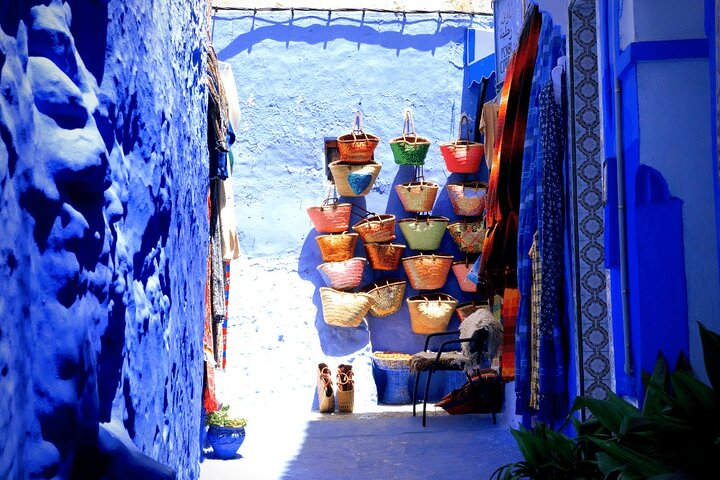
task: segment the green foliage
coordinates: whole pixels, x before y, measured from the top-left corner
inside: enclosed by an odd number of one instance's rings
[[[208,413],[206,420],[206,425],[211,425],[229,427],[244,427],[247,423],[246,419],[237,417],[230,417],[228,414],[229,406],[222,406],[218,411]]]
[[[641,410],[611,392],[606,400],[583,397],[576,397],[565,424],[572,423],[577,436],[573,439],[540,423],[532,432],[523,428],[511,431],[525,460],[500,467],[491,477],[498,480],[529,479],[571,479],[674,480],[712,478],[720,471],[720,402],[717,389],[720,384],[720,336],[699,324],[707,372],[710,379],[711,387],[694,378],[689,371],[687,360],[682,354],[673,373],[669,373],[664,356],[659,353],[652,375],[645,375],[646,396]],[[572,414],[586,408],[592,416],[582,423]]]

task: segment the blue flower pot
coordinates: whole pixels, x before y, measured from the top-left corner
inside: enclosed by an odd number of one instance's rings
[[[233,459],[237,451],[245,439],[245,427],[227,427],[210,425],[207,434],[207,438],[214,452],[215,457],[221,459]]]

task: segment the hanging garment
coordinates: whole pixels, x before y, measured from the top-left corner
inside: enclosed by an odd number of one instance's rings
[[[515,328],[519,299],[519,291],[516,289],[506,288],[504,292],[501,310],[501,315],[503,327],[503,343],[501,361],[501,374],[504,381],[513,381],[515,373],[515,354],[514,350],[515,344]]]
[[[566,123],[567,119],[565,86],[563,77],[562,99],[561,104],[555,102],[552,81],[548,81],[540,95],[540,115],[541,133],[540,140],[544,155],[544,162],[542,179],[541,228],[539,235],[539,246],[541,257],[542,280],[539,347],[540,362],[539,377],[539,420],[549,423],[561,421],[567,413],[568,402],[565,358],[566,354],[564,329],[561,312],[563,271],[564,239],[563,165],[567,138]]]
[[[234,139],[234,133],[230,127],[228,105],[222,80],[220,76],[218,60],[214,49],[211,44],[208,48],[207,82],[208,90],[208,141],[209,163],[209,174],[211,179],[217,178],[224,179],[228,177],[228,167],[227,154]]]
[[[223,86],[228,109],[228,122],[235,132],[240,132],[241,127],[240,122],[241,116],[239,98],[236,83],[231,66],[228,62],[218,61],[218,70]]]
[[[538,246],[538,232],[536,231],[534,235],[533,242],[529,255],[532,261],[531,311],[530,318],[530,346],[531,356],[530,375],[529,396],[528,405],[530,409],[539,410],[539,370],[540,366],[539,355],[539,328],[541,309],[542,275],[541,262],[541,258]]]
[[[227,261],[236,259],[240,257],[240,248],[234,206],[234,192],[231,174],[228,178],[220,182],[219,203],[219,210],[221,231],[222,253],[222,258]]]
[[[516,288],[517,283],[516,266],[517,253],[516,249],[517,227],[522,160],[529,99],[541,25],[541,16],[536,5],[530,5],[517,50],[512,57],[508,66],[502,92],[498,122],[499,137],[495,143],[494,162],[490,173],[486,219],[488,230],[480,260],[479,272],[497,292],[505,288]],[[505,244],[509,240],[512,244]]]
[[[211,275],[210,288],[212,315],[213,341],[213,352],[216,365],[220,366],[222,361],[222,345],[223,341],[222,324],[226,314],[225,303],[225,271],[222,253],[222,244],[219,205],[220,207],[220,194],[221,180],[216,178],[210,181],[210,253]]]
[[[222,344],[223,348],[222,353],[222,367],[223,371],[226,367],[227,347],[227,331],[229,315],[229,301],[230,279],[230,261],[224,261],[225,285],[225,315],[222,326]]]
[[[484,134],[485,159],[488,169],[490,169],[494,161],[494,148],[498,126],[498,117],[500,106],[495,101],[491,101],[484,104],[482,108],[482,113],[480,123],[480,131]]]

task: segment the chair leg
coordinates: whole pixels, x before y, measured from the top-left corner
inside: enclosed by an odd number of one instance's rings
[[[416,416],[416,412],[417,394],[419,385],[420,373],[419,371],[415,373],[415,380],[413,394],[412,400],[413,408],[413,416]]]
[[[423,401],[423,413],[422,426],[425,427],[426,425],[426,417],[427,403],[429,392],[429,388],[432,375],[433,371],[432,367],[431,369],[428,370],[428,374],[426,383],[425,388],[425,393]]]

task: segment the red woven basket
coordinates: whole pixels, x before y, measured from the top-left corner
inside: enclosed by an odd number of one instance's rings
[[[460,122],[460,134],[458,140],[451,142],[440,143],[440,149],[448,170],[455,173],[476,173],[479,169],[484,151],[483,144],[475,142],[469,141],[469,122],[466,115],[462,115]],[[466,125],[466,138],[462,139],[462,128],[464,122]]]
[[[307,212],[316,230],[321,233],[340,233],[348,230],[351,210],[351,204],[347,203],[336,203],[328,204],[324,203],[320,206],[312,206],[307,208]]]

